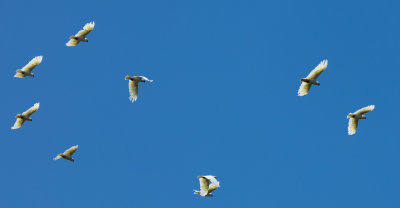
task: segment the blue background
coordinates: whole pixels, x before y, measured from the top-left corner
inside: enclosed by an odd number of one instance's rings
[[[10,208],[33,207],[47,208],[84,207],[251,207],[308,208],[399,207],[399,140],[397,132],[399,113],[399,58],[400,35],[398,1],[303,1],[287,0],[261,1],[187,1],[183,0],[115,1],[33,1],[3,0],[0,4],[0,100],[0,146],[0,207]],[[306,76],[323,59],[329,59],[328,69],[318,78],[322,86],[312,88],[308,96],[298,97],[299,79]],[[192,194],[199,186],[197,175],[216,174],[222,187],[214,192],[214,197],[204,198]],[[347,136],[347,113],[375,103],[376,109],[361,121],[356,136]],[[138,102],[129,103],[128,82],[124,80],[124,75],[142,75],[156,81],[140,85]],[[68,39],[90,21],[96,21],[95,29],[88,36],[89,41],[72,48],[64,46]],[[33,71],[36,76],[23,79],[13,78],[14,72],[37,55],[44,55],[43,62]],[[14,131],[10,129],[17,115],[36,103],[41,102],[40,110],[33,115],[33,121]],[[53,156],[76,144],[80,146],[74,156],[75,164],[65,160],[52,161]]]

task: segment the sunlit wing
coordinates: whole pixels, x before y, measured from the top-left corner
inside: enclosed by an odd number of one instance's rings
[[[348,128],[348,133],[349,135],[353,135],[355,134],[357,130],[358,122],[359,119],[355,118],[351,118],[349,119]]]
[[[28,64],[24,66],[21,70],[28,73],[31,73],[33,69],[37,66],[42,62],[43,56],[37,56],[33,58]]]
[[[28,117],[38,110],[39,108],[40,103],[35,103],[34,106],[33,106],[26,111],[21,115],[25,116],[29,116]]]
[[[313,80],[317,79],[320,74],[326,69],[328,64],[328,60],[324,60],[322,61],[321,61],[319,65],[313,69],[307,77],[307,79],[315,79]]]
[[[12,129],[17,129],[21,127],[24,122],[24,120],[20,118],[17,118],[17,119],[14,125],[12,125],[14,126],[10,128]]]
[[[131,102],[135,102],[137,100],[138,96],[138,82],[136,81],[129,80],[129,90],[130,96],[129,98]]]
[[[65,151],[63,154],[67,156],[71,156],[70,157],[74,154],[78,147],[78,145],[74,146]]]
[[[353,114],[356,114],[361,115],[371,111],[376,107],[373,105],[369,105],[369,106],[362,108],[358,110]]]
[[[95,25],[95,23],[93,22],[92,22],[85,24],[85,25],[82,30],[79,31],[75,36],[84,38],[87,35],[92,31]]]
[[[307,95],[310,89],[312,84],[304,82],[302,82],[300,87],[298,91],[298,96],[302,96]]]

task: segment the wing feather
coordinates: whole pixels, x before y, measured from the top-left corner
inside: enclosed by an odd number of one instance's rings
[[[303,81],[298,91],[298,96],[302,96],[307,95],[310,89],[312,84],[304,82]]]
[[[93,22],[92,22],[85,24],[85,25],[82,30],[81,30],[74,36],[78,37],[82,37],[83,38],[87,36],[85,35],[87,35],[94,29],[95,23]]]
[[[355,134],[357,130],[358,122],[359,119],[355,118],[351,118],[349,119],[348,128],[348,133],[349,135],[353,135]]]
[[[138,82],[136,81],[129,80],[129,90],[130,96],[129,98],[131,102],[135,102],[137,100],[138,96]]]
[[[11,129],[17,129],[21,127],[25,120],[21,118],[17,118],[16,122],[15,123]]]
[[[33,58],[28,64],[24,66],[21,70],[28,73],[31,73],[34,68],[42,62],[43,56],[37,56]]]
[[[74,39],[70,39],[66,44],[66,46],[75,46],[80,42],[78,40]]]
[[[373,105],[369,105],[369,106],[362,108],[356,111],[354,114],[361,115],[369,112],[373,110],[374,110],[375,106]]]
[[[306,78],[308,79],[312,79],[316,80],[321,73],[326,69],[328,64],[328,60],[325,60],[321,61],[319,65],[312,70]]]
[[[217,177],[210,175],[206,175],[208,176],[203,176],[206,178],[211,181],[211,183],[217,186],[218,188],[219,186],[219,181],[215,178]]]
[[[64,152],[63,154],[70,157],[74,154],[78,147],[78,145],[74,146],[73,146]]]
[[[35,103],[34,106],[33,106],[26,111],[21,115],[25,116],[29,116],[28,117],[38,110],[39,108],[40,103]]]
[[[200,186],[200,195],[202,196],[206,196],[208,194],[209,184],[209,180],[203,176],[199,176]]]

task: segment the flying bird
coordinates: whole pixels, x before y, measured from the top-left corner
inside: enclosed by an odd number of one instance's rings
[[[196,190],[194,190],[194,194],[198,194],[204,197],[212,197],[213,195],[211,192],[215,191],[219,187],[219,181],[217,181],[216,176],[208,175],[206,176],[198,176],[200,184],[200,191]],[[211,181],[211,185],[210,183]]]
[[[43,56],[36,56],[26,65],[21,69],[17,69],[16,74],[13,76],[19,78],[25,78],[23,77],[29,76],[34,77],[34,73],[33,75],[32,70],[42,62]]]
[[[302,83],[298,91],[298,96],[302,96],[307,95],[312,85],[320,85],[320,82],[316,81],[316,80],[321,73],[326,69],[328,64],[328,60],[324,60],[320,62],[320,63],[316,68],[312,70],[306,78],[303,78],[300,80]]]
[[[348,129],[348,135],[353,135],[355,134],[357,130],[358,124],[359,119],[366,119],[366,116],[362,114],[364,114],[367,113],[373,110],[374,110],[375,106],[373,105],[369,105],[369,106],[362,108],[353,113],[349,113],[347,116],[348,120],[349,118]]]
[[[74,146],[73,146],[67,150],[63,153],[59,154],[54,158],[53,159],[53,160],[57,160],[61,158],[67,159],[68,160],[74,162],[74,158],[73,160],[72,155],[74,154],[78,147],[78,145]]]
[[[66,46],[76,46],[79,42],[83,41],[84,42],[88,42],[88,39],[86,37],[93,29],[95,25],[94,21],[86,24],[85,25],[82,30],[81,30],[74,36],[70,36],[70,40],[66,43]]]
[[[10,128],[12,129],[17,129],[21,127],[22,125],[26,120],[31,121],[32,121],[32,118],[30,116],[39,109],[39,103],[35,103],[34,106],[33,106],[23,113],[21,114],[17,114],[16,117],[17,119],[13,127]]]
[[[148,81],[149,82],[153,82],[153,80],[149,80],[149,79],[143,76],[136,76],[130,77],[132,76],[127,76],[126,75],[125,80],[129,80],[129,91],[130,95],[129,99],[132,103],[136,101],[138,97],[138,83],[140,82],[144,82]]]

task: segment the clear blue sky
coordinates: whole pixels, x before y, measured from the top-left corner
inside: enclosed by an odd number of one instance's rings
[[[0,162],[0,208],[70,208],[110,208],[210,207],[333,208],[375,207],[397,208],[400,182],[398,121],[399,91],[400,3],[396,1],[303,1],[287,0],[261,1],[190,1],[180,0],[158,1],[32,1],[4,0],[0,3],[0,100]],[[304,77],[323,59],[329,59],[328,69],[320,76],[321,87],[312,87],[310,94],[304,97],[297,97],[300,78]],[[202,198],[192,192],[199,187],[197,175],[215,174],[221,182],[221,188],[215,191],[213,198]],[[356,136],[347,136],[347,113],[374,103],[377,108],[361,121]],[[128,82],[124,80],[124,75],[142,75],[156,81],[140,84],[139,99],[133,104],[129,102]],[[68,39],[90,21],[97,22],[87,42],[72,48],[64,46]],[[24,111],[36,102],[41,102],[40,110],[33,115],[33,120],[15,132],[11,130],[16,114]],[[16,79],[13,74],[37,55],[44,55],[43,62],[34,70],[35,78]],[[65,160],[53,161],[55,155],[78,143],[79,148],[75,155],[75,164]]]

